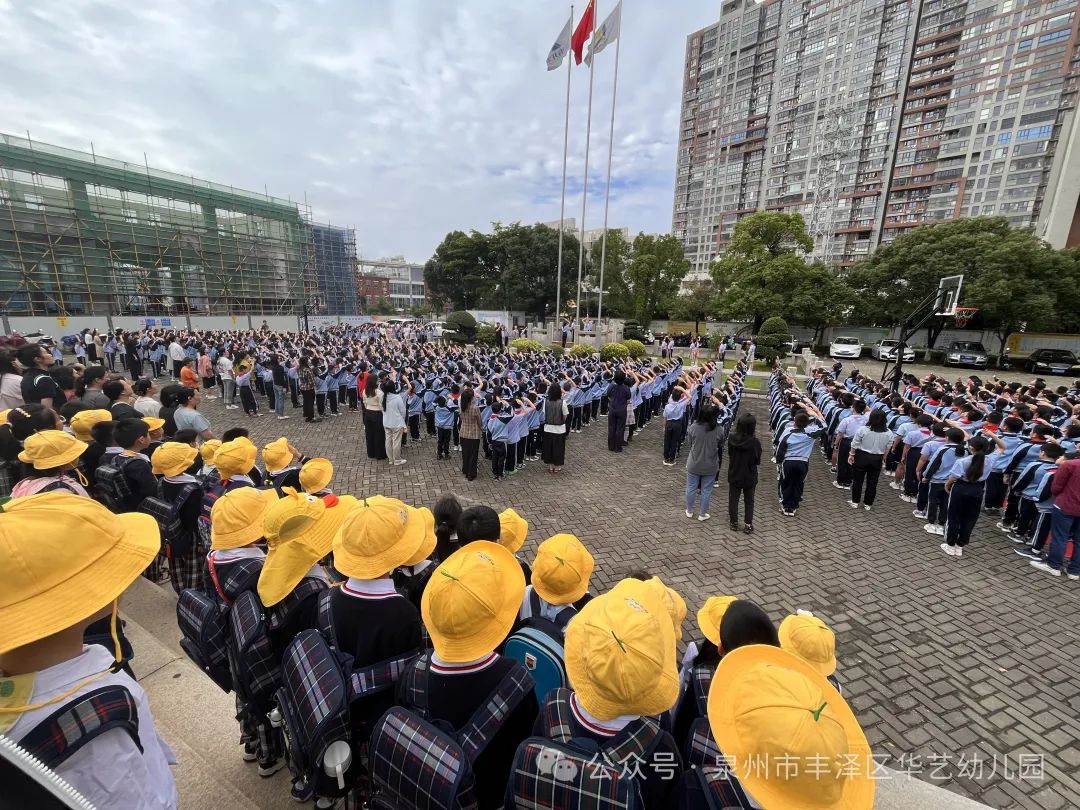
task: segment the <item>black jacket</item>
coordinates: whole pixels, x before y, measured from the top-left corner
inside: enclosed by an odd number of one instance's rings
[[[758,468],[760,463],[762,450],[759,440],[755,437],[742,437],[734,434],[729,438],[728,445],[729,454],[728,463],[728,483],[741,487],[748,487],[755,486],[758,481]]]

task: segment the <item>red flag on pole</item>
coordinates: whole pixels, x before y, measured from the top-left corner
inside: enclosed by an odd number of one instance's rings
[[[581,64],[583,57],[583,49],[594,29],[594,2],[591,0],[588,5],[573,34],[571,41],[571,47],[573,51],[575,59],[575,63]]]

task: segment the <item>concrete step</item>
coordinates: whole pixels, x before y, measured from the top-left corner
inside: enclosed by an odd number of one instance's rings
[[[290,779],[286,768],[266,780],[259,777],[255,765],[241,760],[238,725],[234,719],[235,703],[233,695],[224,693],[186,658],[179,645],[180,634],[175,621],[175,596],[169,587],[161,588],[140,577],[125,593],[121,605],[127,634],[137,654],[131,664],[140,683],[148,694],[157,727],[177,755],[178,764],[173,768],[183,810],[217,810],[221,808],[262,808],[266,810],[283,810],[297,806],[289,797]],[[878,780],[875,810],[909,810],[929,808],[936,810],[976,810],[987,806],[959,796],[932,784],[886,769]]]

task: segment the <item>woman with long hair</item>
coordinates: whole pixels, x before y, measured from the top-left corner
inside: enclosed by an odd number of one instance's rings
[[[993,467],[986,459],[992,448],[990,440],[984,435],[977,435],[968,440],[969,453],[954,462],[945,486],[949,496],[945,535],[945,542],[939,546],[949,556],[962,556],[964,547],[968,544],[982,507],[986,481]],[[994,437],[999,453],[1005,444],[999,439]]]
[[[18,407],[24,404],[24,400],[21,390],[22,376],[16,367],[13,353],[9,349],[0,350],[0,411]]]
[[[431,509],[435,522],[436,546],[434,556],[440,563],[445,560],[458,548],[457,537],[457,524],[463,510],[461,505],[455,496],[447,494],[439,498]]]
[[[569,408],[563,396],[563,389],[554,381],[549,387],[544,407],[544,424],[541,456],[543,463],[547,464],[550,473],[556,473],[560,471],[565,462],[566,433],[568,424]]]
[[[874,408],[869,414],[867,423],[858,428],[852,440],[847,461],[852,470],[852,482],[849,502],[852,508],[858,508],[861,502],[865,510],[869,511],[875,502],[878,482],[885,457],[893,442],[894,436],[887,428],[885,411]]]
[[[459,402],[461,424],[459,434],[462,450],[462,472],[468,481],[473,481],[477,477],[479,448],[482,431],[481,413],[472,386],[466,386],[461,394]]]
[[[408,462],[401,455],[402,448],[401,444],[404,433],[407,427],[407,413],[405,400],[397,391],[397,385],[388,378],[380,387],[383,394],[382,413],[382,425],[384,433],[385,452],[391,466],[399,466]]]
[[[687,462],[686,504],[685,515],[693,520],[695,504],[700,492],[700,504],[697,519],[704,522],[711,517],[708,510],[712,495],[714,481],[719,471],[718,430],[717,420],[719,412],[717,407],[710,401],[702,404],[699,410],[697,419],[688,429],[688,437],[690,445]]]
[[[762,451],[760,441],[755,437],[756,425],[756,417],[751,413],[745,412],[738,417],[734,432],[728,440],[729,459],[727,476],[729,487],[728,504],[730,529],[737,532],[739,525],[739,500],[741,495],[744,502],[744,524],[743,529],[746,534],[753,533],[754,500]]]
[[[385,394],[380,388],[377,375],[370,373],[365,384],[362,400],[367,458],[377,460],[387,460],[385,433],[383,427],[383,405]]]

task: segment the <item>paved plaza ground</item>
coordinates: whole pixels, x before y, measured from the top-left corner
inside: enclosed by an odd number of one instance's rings
[[[335,491],[357,495],[384,494],[429,507],[443,493],[454,493],[464,502],[514,508],[530,522],[529,557],[538,542],[559,531],[573,532],[589,546],[598,561],[592,590],[603,591],[636,567],[655,572],[684,595],[690,608],[685,628],[687,639],[695,633],[694,613],[708,595],[729,593],[756,600],[777,620],[798,608],[813,610],[837,630],[838,676],[881,762],[997,808],[1060,808],[1080,806],[1080,664],[1077,660],[1076,618],[1080,583],[1051,578],[1030,568],[988,518],[981,520],[963,559],[946,556],[892,490],[885,489],[874,512],[849,510],[818,453],[811,464],[806,501],[794,520],[779,515],[770,465],[763,466],[754,536],[728,531],[726,485],[716,490],[708,523],[687,520],[683,513],[684,470],[661,465],[662,421],[653,421],[620,456],[606,451],[606,419],[568,438],[566,470],[553,476],[537,461],[506,481],[494,482],[487,467],[472,484],[460,475],[460,456],[437,462],[432,440],[407,447],[408,464],[394,469],[365,457],[361,418],[356,412],[309,426],[290,408],[291,419],[279,422],[270,414],[253,420],[214,401],[202,405],[217,435],[233,425],[246,425],[258,445],[285,434],[307,455],[328,455],[336,464]],[[747,396],[743,406],[759,415],[759,434],[764,440],[766,400]],[[1042,775],[1021,768],[1042,767]]]

